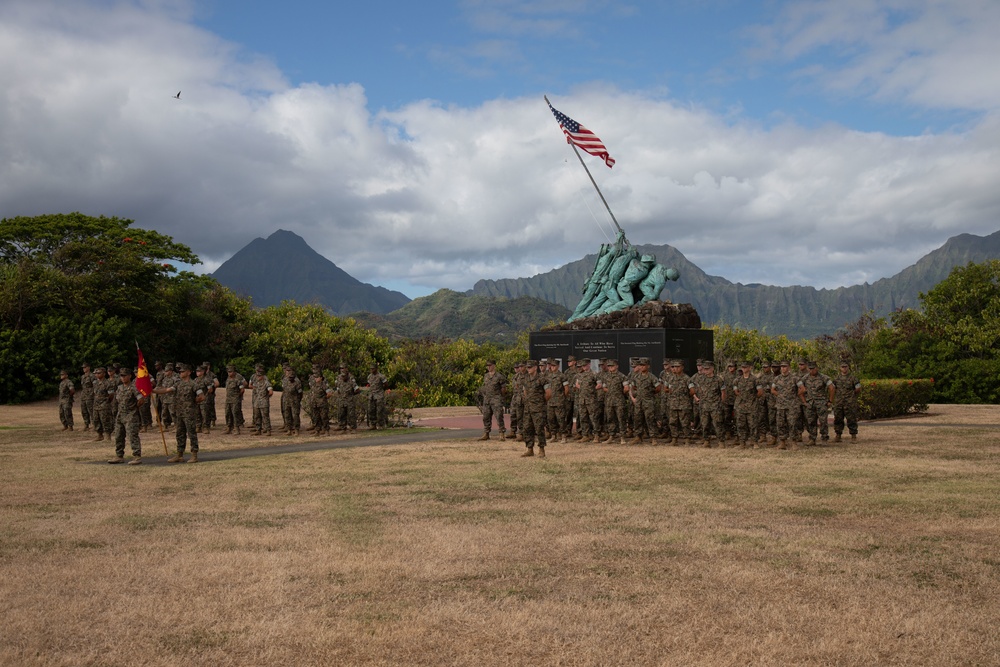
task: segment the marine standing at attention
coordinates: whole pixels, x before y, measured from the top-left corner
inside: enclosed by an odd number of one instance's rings
[[[486,362],[487,370],[484,375],[482,384],[479,390],[483,400],[482,407],[484,434],[478,439],[482,441],[489,440],[494,414],[495,416],[501,441],[505,441],[504,396],[507,380],[504,374],[496,370],[496,360],[490,359]]]
[[[524,400],[524,418],[523,431],[525,439],[526,451],[520,456],[525,457],[534,456],[534,445],[537,437],[539,449],[538,456],[544,458],[546,442],[545,433],[545,426],[547,409],[546,404],[551,392],[551,388],[545,384],[544,378],[538,373],[538,362],[530,359],[526,364],[526,375],[522,389]]]
[[[133,457],[128,464],[133,465],[141,464],[141,443],[139,434],[140,422],[139,407],[146,399],[132,381],[132,371],[126,367],[122,367],[119,372],[120,383],[115,393],[118,409],[115,419],[114,439],[115,443],[115,457],[109,460],[109,464],[119,464],[124,462],[124,450],[127,438]]]

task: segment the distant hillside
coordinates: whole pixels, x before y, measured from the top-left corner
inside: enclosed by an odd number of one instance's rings
[[[391,339],[433,337],[472,340],[479,343],[489,341],[506,344],[515,342],[518,334],[525,330],[537,329],[550,323],[564,320],[571,313],[566,308],[537,298],[521,297],[513,299],[466,295],[442,288],[434,294],[416,299],[401,308],[386,315],[374,315],[370,313],[355,313],[350,315],[364,326],[376,329],[380,335]]]
[[[643,253],[653,253],[661,263],[677,268],[681,276],[677,283],[668,283],[661,297],[676,303],[692,303],[706,325],[723,323],[801,338],[809,338],[834,331],[870,310],[880,317],[898,308],[919,306],[918,294],[929,290],[946,277],[954,266],[1000,258],[1000,231],[985,237],[964,234],[951,238],[941,247],[895,275],[875,282],[830,290],[799,286],[783,287],[754,284],[744,285],[706,274],[670,245],[645,245],[636,247]],[[529,278],[478,281],[468,294],[509,297],[532,296],[559,304],[571,309],[578,303],[583,283],[593,269],[597,255],[589,256],[549,272]]]
[[[289,231],[278,230],[266,239],[256,238],[224,263],[212,274],[214,278],[237,293],[251,298],[256,306],[261,308],[278,304],[283,300],[292,300],[304,304],[319,304],[334,314],[339,316],[358,311],[385,313],[398,309],[411,301],[404,294],[358,281],[315,251],[299,236]]]

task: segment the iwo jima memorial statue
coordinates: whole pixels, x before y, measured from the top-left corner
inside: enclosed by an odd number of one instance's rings
[[[658,299],[667,281],[676,281],[679,277],[678,270],[657,263],[654,254],[641,255],[629,242],[581,156],[577,147],[604,160],[609,168],[615,163],[597,136],[566,115],[554,109],[546,96],[546,101],[605,206],[617,230],[615,243],[602,244],[593,272],[584,284],[582,298],[565,324],[551,326],[529,334],[529,352],[532,359],[548,358],[557,360],[561,368],[565,368],[567,357],[589,358],[594,366],[600,358],[615,358],[622,369],[629,369],[638,358],[649,357],[652,369],[660,368],[664,359],[682,359],[688,374],[694,373],[697,358],[713,360],[713,331],[702,329],[700,317],[691,304],[675,304]]]

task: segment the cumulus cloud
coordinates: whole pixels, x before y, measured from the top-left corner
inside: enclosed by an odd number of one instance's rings
[[[211,270],[253,239],[284,228],[302,235],[311,246],[359,279],[419,294],[438,287],[468,290],[477,279],[535,275],[595,251],[612,224],[539,94],[461,107],[424,100],[377,112],[370,110],[362,83],[290,85],[273,64],[189,23],[184,4],[103,4],[17,2],[0,6],[0,217],[73,211],[129,217],[192,247]],[[613,171],[591,157],[588,164],[629,237],[635,243],[671,243],[708,272],[736,281],[834,286],[876,279],[901,269],[954,234],[996,232],[1000,218],[1000,195],[994,185],[1000,164],[1000,134],[992,92],[957,97],[965,108],[986,110],[975,124],[948,133],[898,137],[830,125],[811,130],[791,123],[767,128],[737,115],[724,117],[645,92],[592,85],[551,101],[600,135],[618,161]],[[769,32],[777,44],[786,34],[802,35],[799,43],[785,47],[789,59],[828,42],[826,27],[848,40],[849,16],[815,12],[782,18]],[[879,70],[859,55],[856,65],[876,89],[889,91],[904,62]],[[890,17],[863,39],[873,50],[880,34],[903,38],[904,20]],[[936,89],[932,74],[904,88],[916,104]],[[952,53],[944,47],[926,55],[946,69]],[[930,9],[910,22],[932,21]]]

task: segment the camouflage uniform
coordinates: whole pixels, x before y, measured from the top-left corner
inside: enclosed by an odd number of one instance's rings
[[[523,395],[521,391],[521,383],[524,377],[524,365],[522,361],[515,364],[515,370],[511,380],[510,415],[510,430],[512,438],[517,439],[518,430],[523,420],[523,413],[524,409],[523,400]],[[519,439],[523,440],[523,436]]]
[[[726,397],[726,388],[724,380],[714,374],[714,363],[706,360],[703,365],[705,371],[696,387],[696,393],[700,410],[703,442],[705,446],[710,446],[710,439],[713,433],[718,439],[721,447],[725,447],[726,433],[724,427],[724,408]]]
[[[788,438],[795,426],[796,415],[802,403],[798,396],[798,387],[796,378],[790,373],[783,372],[788,366],[787,362],[781,362],[782,372],[772,380],[771,393],[775,397],[776,409],[776,427],[780,441],[779,449],[784,449]],[[793,440],[793,449],[797,447]]]
[[[264,371],[264,366],[258,365],[255,374],[250,381],[250,387],[252,391],[252,402],[254,435],[271,435],[270,408],[270,398],[273,393],[273,388]]]
[[[340,372],[337,377],[336,382],[337,405],[338,411],[338,430],[355,430],[357,426],[356,403],[355,397],[359,393],[360,389],[354,377],[346,367],[341,367]]]
[[[668,393],[669,422],[672,438],[672,444],[678,444],[680,438],[689,438],[692,434],[690,428],[692,421],[692,398],[691,391],[695,386],[694,381],[683,372],[683,364],[679,361],[675,360],[671,365],[673,372],[667,382],[666,389]]]
[[[531,359],[527,364],[529,370],[523,382],[522,393],[524,400],[524,423],[522,424],[526,450],[522,456],[534,456],[534,445],[537,437],[539,449],[539,456],[544,457],[546,444],[545,425],[547,411],[546,402],[546,395],[550,389],[545,383],[545,379],[537,371],[537,362]],[[533,368],[536,372],[531,372]]]
[[[670,359],[664,359],[663,364],[663,369],[658,377],[662,388],[657,403],[657,418],[660,429],[659,433],[661,437],[669,439],[671,435],[669,423],[670,419],[669,398],[669,393],[667,390],[672,373],[670,369]]]
[[[661,383],[655,376],[648,372],[649,358],[641,358],[637,371],[630,380],[630,397],[635,409],[635,416],[633,428],[634,435],[633,444],[641,443],[643,435],[651,439],[656,435],[655,412],[656,393]]]
[[[173,412],[174,408],[174,402],[173,393],[163,393],[160,397],[160,412],[162,424],[166,428],[170,428],[174,422]],[[163,378],[157,381],[157,386],[166,389],[172,388],[178,379],[174,372],[174,365],[171,363],[166,363],[164,371]]]
[[[206,360],[202,365],[205,369],[205,379],[208,384],[208,390],[205,399],[201,405],[206,427],[207,426],[215,427],[217,422],[216,403],[216,390],[221,386],[218,378],[211,369],[210,363]]]
[[[198,412],[198,404],[205,399],[205,384],[203,380],[191,380],[190,375],[190,367],[184,364],[179,367],[181,375],[174,383],[172,387],[174,413],[176,428],[175,436],[176,446],[176,455],[167,461],[171,462],[184,462],[183,457],[188,440],[190,440],[191,461],[196,462],[199,449],[197,430]]]
[[[137,463],[141,461],[141,443],[139,434],[140,422],[138,407],[145,399],[142,394],[131,381],[131,374],[125,371],[120,377],[125,381],[120,383],[116,390],[115,395],[118,406],[118,412],[115,418],[114,438],[115,442],[115,458],[108,462],[115,463],[122,463],[127,438],[133,457],[132,463]]]
[[[627,379],[625,375],[618,370],[618,366],[616,360],[610,360],[610,366],[602,382],[601,390],[605,397],[605,424],[608,434],[604,442],[609,442],[614,439],[618,439],[620,443],[624,445],[624,439],[627,428],[626,416],[626,404],[627,400],[625,395]]]
[[[572,435],[576,406],[575,408],[576,394],[575,383],[577,371],[575,357],[571,355],[567,359],[567,367],[563,374],[567,389],[564,399],[564,425],[561,432],[567,436]]]
[[[580,370],[577,374],[574,383],[576,395],[578,439],[597,438],[598,427],[595,416],[596,408],[596,390],[597,376],[591,371],[589,359],[580,359]]]
[[[301,423],[301,399],[303,392],[301,380],[297,377],[293,369],[287,367],[282,378],[281,389],[281,403],[284,431],[291,435],[298,435]]]
[[[565,440],[567,436],[565,429],[566,396],[568,382],[563,373],[558,370],[556,361],[552,361],[549,365],[549,369],[542,379],[550,388],[550,397],[546,405],[546,421],[551,438]],[[524,382],[521,376],[516,387],[516,391],[521,394],[521,404],[523,407],[523,394],[519,385]],[[543,374],[539,369],[539,375]]]
[[[155,412],[158,423],[162,423],[162,400],[160,396],[154,393],[150,398],[151,407]],[[153,378],[153,387],[162,386],[165,373],[162,363],[159,360],[154,363],[155,375]]]
[[[229,366],[227,370],[227,375],[225,385],[225,421],[227,427],[226,434],[232,433],[235,428],[237,435],[245,422],[242,407],[243,395],[247,385],[246,379],[240,374],[235,371],[235,367]]]
[[[506,388],[506,376],[495,369],[495,361],[487,360],[487,367],[493,369],[487,371],[484,375],[482,384],[479,390],[482,397],[482,412],[484,433],[481,440],[488,440],[494,415],[496,419],[501,440],[505,440],[504,401],[503,395]]]
[[[106,370],[101,367],[96,370],[94,385],[94,409],[93,413],[95,430],[98,434],[97,441],[103,440],[106,433],[109,440],[112,435],[114,428],[114,421],[111,404],[111,395],[115,393],[116,380],[106,377]]]
[[[70,380],[66,371],[61,372],[61,379],[58,390],[59,398],[59,412],[60,420],[63,426],[63,430],[73,430],[74,422],[73,409],[73,405],[75,389],[72,380]]]
[[[755,448],[758,435],[759,419],[759,406],[764,390],[764,386],[759,378],[752,375],[750,363],[746,363],[742,366],[748,374],[745,378],[742,373],[734,378],[731,387],[731,392],[734,397],[734,412],[738,439],[741,447],[747,447],[748,441],[753,441]]]
[[[94,416],[94,387],[95,375],[91,370],[89,364],[84,364],[82,368],[83,372],[80,379],[81,395],[81,413],[85,431],[90,429],[91,423],[95,421]]]
[[[600,388],[607,373],[607,358],[602,358],[599,363],[599,367],[596,376],[593,418],[595,425],[595,435],[605,435],[605,419],[606,405],[605,401],[606,395]]]
[[[209,396],[215,396],[211,393],[214,389],[214,381],[208,377],[204,366],[199,366],[196,371],[197,375],[192,381],[195,384],[196,390],[201,392],[200,396],[202,400],[196,404],[195,409],[196,433],[210,433],[211,425],[211,414],[209,410]],[[175,410],[176,408],[176,396],[175,398]],[[196,451],[193,447],[192,452]]]
[[[857,437],[859,412],[857,393],[861,387],[860,381],[851,373],[847,364],[842,364],[839,375],[832,379],[835,388],[834,401],[834,428],[837,442],[841,440],[845,422],[853,441]]]
[[[386,376],[380,373],[377,366],[373,365],[367,379],[368,395],[368,407],[367,411],[369,428],[374,429],[387,427],[386,401],[387,381]]]
[[[735,409],[735,396],[732,388],[735,381],[740,374],[736,369],[736,362],[729,362],[726,369],[720,375],[727,389],[726,398],[723,408],[723,429],[727,436],[731,436],[735,438],[736,434]]]
[[[793,438],[802,443],[802,433],[806,431],[807,417],[807,406],[800,401],[794,424]],[[797,386],[801,386],[801,383],[808,374],[807,366],[807,362],[803,360],[798,362],[797,370],[794,370],[790,373],[795,377]]]
[[[313,371],[309,378],[309,397],[308,402],[310,418],[312,422],[312,430],[318,435],[329,432],[328,405],[328,384],[318,367],[314,366]]]
[[[817,367],[814,361],[809,363],[809,372],[799,380],[800,396],[805,401],[805,425],[809,434],[810,444],[816,444],[817,438],[817,423],[820,438],[824,441],[829,440],[828,414],[832,401],[831,393],[834,385],[831,379],[824,374],[811,372]]]

